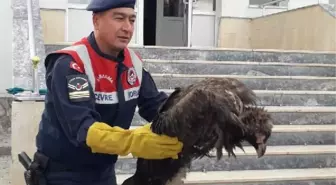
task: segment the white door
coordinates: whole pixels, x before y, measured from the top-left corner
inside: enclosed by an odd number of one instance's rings
[[[187,40],[188,38],[187,34],[188,32],[187,15],[188,17],[188,6],[184,2],[184,0],[157,0],[157,8],[156,31],[156,45],[163,46],[186,46],[188,42]]]

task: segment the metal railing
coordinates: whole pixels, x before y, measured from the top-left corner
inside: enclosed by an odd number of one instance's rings
[[[272,1],[259,5],[260,8],[264,8],[264,7],[275,3],[279,3],[284,1],[288,1],[286,0],[275,0],[273,1]]]
[[[283,2],[288,0],[275,0],[273,1],[272,1],[259,5],[259,8],[262,8],[262,16],[264,16],[264,14],[266,7],[275,3],[278,3]],[[288,7],[287,5],[287,9],[288,11]]]

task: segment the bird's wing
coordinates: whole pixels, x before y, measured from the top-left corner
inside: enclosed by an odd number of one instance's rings
[[[242,104],[247,105],[255,105],[257,97],[255,93],[243,83],[240,81],[236,79],[232,78],[208,78],[206,79],[201,81],[194,85],[198,86],[202,86],[212,90],[213,91],[219,94],[224,92],[222,91],[227,91],[232,93],[238,96],[242,103]]]

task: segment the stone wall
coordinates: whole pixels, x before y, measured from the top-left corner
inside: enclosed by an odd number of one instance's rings
[[[10,97],[0,97],[0,135],[5,135],[10,134],[11,130],[11,108],[12,98]]]
[[[32,16],[33,38],[29,38],[29,33],[28,8],[26,0],[12,0],[13,18],[13,26],[12,30],[15,37],[13,37],[12,49],[13,55],[12,61],[13,65],[13,85],[18,87],[25,88],[31,88],[33,83],[32,79],[34,75],[33,72],[30,53],[32,48],[29,42],[30,39],[34,39],[35,50],[35,54],[41,58],[41,61],[43,61],[45,57],[44,38],[42,27],[40,12],[39,0],[32,0]],[[43,63],[40,63],[38,67],[39,77],[38,81],[40,88],[45,88],[44,81],[44,75],[45,71]]]
[[[8,96],[0,96],[0,167],[1,165],[1,157],[4,156],[10,155],[11,151],[10,144],[11,146],[11,123],[12,117],[11,119],[12,102],[12,98]],[[1,174],[0,176],[0,185],[1,183]],[[0,169],[0,175],[1,173],[1,167]]]

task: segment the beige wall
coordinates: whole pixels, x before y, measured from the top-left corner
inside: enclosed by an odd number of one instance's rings
[[[41,9],[40,11],[42,20],[44,39],[45,43],[51,43],[64,42],[65,40],[65,11],[63,10],[53,10]]]
[[[335,50],[336,19],[323,10],[320,6],[314,6],[312,7],[298,10],[267,17],[254,19],[252,22],[251,37],[252,48],[259,49],[269,48],[301,50],[311,50],[322,51]]]
[[[241,18],[237,18],[223,17],[220,22],[219,31],[218,45],[221,47],[226,48],[245,48],[247,49],[251,48],[250,43],[250,24],[251,20],[249,19]]]
[[[251,21],[231,18],[223,18],[221,22],[219,40],[219,47],[224,47],[258,49],[275,49],[298,50],[334,51],[336,51],[336,19],[323,10],[320,6],[310,6],[312,7],[303,8],[291,11],[253,19]]]

